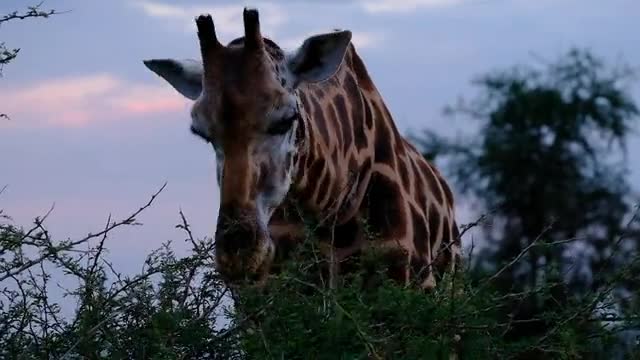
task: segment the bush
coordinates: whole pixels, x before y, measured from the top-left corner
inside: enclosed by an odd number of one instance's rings
[[[598,293],[571,300],[569,306],[550,308],[539,318],[521,320],[512,315],[533,294],[539,298],[553,298],[557,292],[556,285],[518,293],[500,293],[492,283],[496,274],[470,274],[466,268],[450,276],[452,287],[441,286],[428,295],[412,286],[404,288],[386,279],[378,265],[378,253],[367,253],[360,257],[358,271],[342,277],[335,287],[329,287],[323,276],[324,261],[315,248],[313,239],[309,238],[264,289],[244,288],[232,293],[237,300],[233,309],[229,291],[220,280],[213,266],[211,239],[194,240],[184,215],[180,224],[192,249],[190,256],[178,259],[168,243],[148,256],[144,270],[135,276],[122,275],[105,258],[105,239],[118,227],[136,224],[135,217],[150,205],[151,201],[123,221],[109,223],[105,229],[84,239],[56,242],[49,238],[43,219],[37,219],[32,229],[17,229],[6,216],[0,228],[0,279],[3,289],[0,301],[0,359],[78,358],[101,359],[357,359],[368,358],[391,359],[445,359],[454,351],[463,359],[552,358],[564,359],[597,358],[613,349],[615,333],[638,325],[637,314],[615,314],[624,317],[615,328],[600,321],[612,318],[598,309],[610,307],[604,294]],[[78,304],[70,317],[63,317],[60,308],[48,294],[52,276],[72,277],[79,281],[77,288],[68,290],[66,301]],[[505,336],[511,327],[525,320],[531,332],[527,337],[514,339]],[[79,250],[79,244],[92,244],[88,250]]]
[[[506,332],[519,321],[510,317],[513,304],[530,294],[499,294],[486,279],[470,287],[465,270],[455,276],[455,283],[460,289],[442,286],[428,295],[414,287],[403,288],[378,273],[378,286],[370,287],[371,274],[364,270],[345,277],[334,290],[322,285],[320,272],[310,276],[317,265],[306,261],[293,262],[262,291],[249,289],[243,292],[238,307],[252,319],[251,331],[243,331],[241,338],[242,347],[251,358],[264,359],[365,359],[369,358],[390,359],[448,359],[453,350],[463,359],[551,358],[568,359],[583,358],[594,351],[591,339],[598,338],[607,341],[610,334],[597,324],[586,309],[586,305],[594,299],[585,299],[568,308],[551,309],[536,322],[555,325],[551,331],[513,340],[505,337]],[[550,288],[535,289],[538,296],[549,296]],[[377,255],[370,255],[366,261],[376,261]],[[305,256],[301,259],[313,259],[317,256]],[[368,269],[367,265],[361,264],[361,269]]]

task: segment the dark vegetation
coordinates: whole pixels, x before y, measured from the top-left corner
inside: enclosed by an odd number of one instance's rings
[[[574,50],[557,60],[537,67],[518,67],[484,75],[475,82],[480,94],[470,102],[461,101],[447,112],[478,125],[476,131],[451,140],[428,131],[413,140],[441,167],[467,201],[472,201],[482,215],[477,222],[462,226],[462,239],[468,246],[465,267],[452,275],[452,286],[439,288],[429,296],[415,289],[398,287],[379,274],[377,287],[364,291],[362,272],[340,279],[337,288],[325,287],[320,270],[323,260],[315,248],[313,230],[280,275],[262,292],[242,288],[235,306],[213,266],[212,239],[195,239],[184,214],[179,213],[178,224],[191,248],[189,256],[178,258],[168,243],[149,255],[140,274],[122,274],[106,258],[108,238],[115,236],[119,228],[138,225],[136,217],[150,206],[162,188],[145,205],[120,221],[109,218],[103,229],[80,239],[52,239],[46,227],[47,215],[36,218],[32,226],[18,226],[0,209],[0,359],[366,359],[446,359],[454,349],[461,359],[559,359],[640,358],[639,248],[640,242],[638,200],[627,178],[626,142],[638,117],[638,108],[625,88],[633,73],[628,67],[608,67],[588,51]],[[54,15],[37,7],[0,18],[0,25],[10,20]],[[360,259],[362,269],[377,269],[378,255],[372,252]],[[65,298],[56,301],[50,294],[62,277],[66,280]],[[0,65],[13,60],[18,52],[0,46]],[[60,301],[75,305],[72,313],[64,315]],[[475,229],[481,230],[476,242],[470,233]]]

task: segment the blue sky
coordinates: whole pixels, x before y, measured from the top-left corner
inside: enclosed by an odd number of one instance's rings
[[[429,127],[450,135],[470,126],[462,120],[443,119],[441,109],[461,95],[471,96],[470,79],[486,71],[533,61],[532,53],[552,60],[573,46],[587,47],[610,62],[622,59],[633,66],[640,66],[640,49],[637,45],[637,21],[640,16],[640,2],[633,0],[450,0],[264,1],[260,2],[139,0],[90,1],[84,0],[47,0],[43,7],[72,11],[46,20],[14,21],[0,27],[0,40],[22,49],[17,60],[5,68],[0,83],[0,111],[11,114],[12,120],[0,122],[1,185],[8,184],[8,189],[0,198],[0,206],[22,225],[56,205],[47,223],[55,236],[74,238],[100,228],[110,213],[120,219],[146,201],[165,181],[169,184],[154,206],[139,219],[146,225],[117,232],[110,241],[111,259],[128,270],[137,270],[145,254],[165,241],[183,238],[175,228],[182,208],[199,236],[212,235],[215,225],[218,202],[214,156],[209,147],[189,133],[189,103],[143,66],[142,59],[163,57],[198,58],[198,46],[193,18],[204,11],[212,14],[220,36],[227,42],[240,34],[243,5],[252,5],[260,9],[264,35],[291,49],[309,34],[339,28],[352,29],[355,43],[403,133]],[[630,143],[631,183],[640,185],[640,138],[636,134]],[[2,0],[0,14],[27,7],[30,1]],[[458,221],[464,223],[476,215],[462,209]],[[640,102],[640,87],[631,88],[636,99]]]

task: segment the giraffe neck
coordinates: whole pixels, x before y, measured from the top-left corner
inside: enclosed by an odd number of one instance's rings
[[[460,246],[451,191],[437,169],[427,162],[417,149],[400,135],[380,94],[371,80],[363,63],[351,45],[336,75],[323,83],[303,86],[297,90],[302,118],[297,132],[298,152],[294,158],[296,170],[290,193],[295,200],[310,212],[319,229],[332,228],[331,241],[341,259],[356,253],[365,245],[364,223],[367,233],[375,234],[371,240],[381,247],[387,247],[398,260],[394,264],[393,277],[406,284],[412,270],[422,288],[432,288],[445,271],[452,271],[460,259]]]
[[[308,209],[322,219],[333,219],[338,223],[343,223],[351,219],[357,212],[371,175],[371,169],[376,159],[374,155],[378,150],[375,141],[376,128],[384,128],[387,136],[400,137],[377,90],[370,79],[362,61],[351,44],[346,54],[343,63],[334,76],[323,83],[304,86],[298,90],[301,108],[302,123],[298,130],[299,148],[297,159],[297,170],[293,186],[295,197]],[[403,140],[389,138],[390,144]],[[385,150],[382,156],[390,156],[389,152]]]

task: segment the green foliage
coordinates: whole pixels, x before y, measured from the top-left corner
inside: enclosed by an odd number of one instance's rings
[[[554,298],[553,286],[542,287],[527,293],[501,293],[495,285],[496,274],[470,273],[467,268],[448,275],[434,291],[427,293],[413,286],[403,287],[387,279],[380,254],[372,251],[364,253],[355,265],[356,271],[331,282],[326,277],[328,260],[319,253],[312,237],[307,239],[262,290],[249,287],[234,289],[235,309],[231,311],[227,289],[215,271],[211,257],[212,241],[194,239],[183,215],[181,227],[192,250],[186,257],[176,258],[169,243],[149,255],[140,274],[129,276],[119,273],[105,257],[105,234],[88,235],[93,241],[88,249],[63,247],[48,237],[43,218],[36,221],[35,230],[14,228],[8,219],[0,228],[0,248],[3,261],[2,290],[0,296],[0,359],[76,358],[99,359],[341,359],[446,359],[454,351],[460,358],[489,359],[551,358],[558,359],[601,358],[595,355],[611,348],[615,329],[604,328],[594,309],[601,294],[570,301],[563,306],[548,308],[535,319],[518,320],[511,316],[513,301],[524,301],[531,293],[540,298]],[[61,271],[58,281],[64,277],[78,280],[78,286],[68,290],[65,302],[78,304],[72,314],[63,317],[59,306],[48,294],[52,273]],[[508,331],[522,321],[533,328],[545,324],[545,330],[523,337],[509,337]],[[40,254],[53,248],[55,252],[36,263],[26,255],[34,244]],[[130,215],[124,221],[108,223],[109,235],[118,224],[135,225]],[[639,319],[632,315],[623,321],[628,326],[638,326]],[[222,324],[224,315],[229,324]],[[80,244],[66,239],[65,243]]]
[[[120,221],[109,220],[103,230],[77,240],[54,241],[44,226],[46,217],[36,219],[31,229],[21,229],[12,225],[9,217],[1,217],[0,228],[0,359],[78,358],[97,359],[165,359],[188,358],[230,359],[237,355],[237,348],[230,345],[232,338],[219,324],[226,307],[223,300],[227,291],[212,266],[211,241],[194,240],[185,219],[180,226],[190,236],[186,239],[192,246],[192,256],[177,258],[168,243],[148,256],[142,273],[132,276],[120,273],[105,257],[105,242],[114,230],[120,227],[138,225],[135,217],[151,205],[158,191],[149,202],[131,215]],[[66,284],[78,283],[76,287],[65,289],[65,299],[52,299],[48,292],[59,283]],[[63,314],[59,302],[76,305],[72,314]]]
[[[592,321],[592,314],[584,310],[592,299],[549,310],[533,322],[553,324],[551,331],[522,338],[509,338],[504,335],[518,321],[508,316],[512,299],[525,299],[526,294],[501,295],[486,276],[478,284],[470,286],[466,272],[457,273],[454,287],[441,286],[428,295],[414,287],[401,287],[377,273],[376,286],[370,288],[371,276],[363,262],[360,272],[343,277],[335,289],[327,287],[319,267],[307,259],[319,259],[321,255],[308,256],[312,243],[307,245],[305,261],[293,262],[263,290],[245,289],[241,294],[237,308],[251,324],[241,337],[241,343],[249,358],[264,359],[448,359],[453,350],[460,358],[487,359],[531,358],[538,357],[564,359],[595,358],[594,338],[605,339],[609,333]],[[551,296],[548,287],[535,290],[538,297]],[[381,261],[374,254],[368,261]]]
[[[235,310],[231,312],[227,289],[214,270],[211,256],[212,240],[194,240],[184,216],[179,227],[184,229],[192,248],[187,257],[177,258],[168,244],[149,255],[140,274],[128,276],[119,273],[105,258],[105,237],[98,238],[88,250],[61,247],[47,237],[42,218],[35,223],[41,231],[23,230],[6,223],[0,229],[0,246],[3,258],[16,259],[14,266],[4,262],[3,290],[0,297],[0,358],[15,359],[65,358],[112,359],[283,359],[446,359],[453,351],[461,358],[500,359],[541,357],[563,359],[596,358],[596,351],[610,349],[613,330],[602,327],[593,309],[599,294],[548,309],[537,318],[525,320],[532,327],[542,324],[549,325],[546,331],[516,338],[505,335],[519,320],[510,316],[513,300],[526,300],[527,293],[500,293],[494,285],[495,274],[475,274],[472,280],[467,269],[448,275],[434,291],[427,293],[413,286],[402,287],[386,278],[380,254],[372,251],[362,254],[355,271],[332,282],[326,278],[328,260],[317,251],[315,242],[310,237],[262,290],[249,287],[234,289]],[[77,279],[78,286],[67,291],[65,302],[78,304],[72,314],[63,317],[59,306],[48,294],[53,271],[64,271],[56,276]],[[55,254],[26,269],[23,264],[34,263],[26,257],[29,244],[58,249]],[[553,297],[552,286],[532,290],[536,297]],[[638,325],[638,319],[631,316],[624,321],[630,326]],[[136,224],[129,216],[123,224]],[[221,324],[225,315],[229,324]],[[17,272],[11,266],[23,269]]]
[[[632,204],[637,201],[628,182],[625,143],[639,115],[638,107],[625,87],[635,74],[626,66],[609,67],[588,51],[572,50],[557,61],[540,67],[522,66],[484,75],[475,81],[480,93],[473,101],[448,108],[449,115],[460,115],[479,125],[478,132],[457,140],[446,139],[428,131],[416,141],[423,147],[426,156],[445,161],[445,168],[462,193],[477,201],[482,208],[493,213],[493,224],[484,235],[488,245],[478,257],[483,266],[496,269],[534,242],[538,243],[527,252],[527,260],[503,275],[502,282],[508,290],[514,283],[527,287],[536,287],[544,278],[561,279],[568,275],[572,291],[585,292],[610,284],[607,275],[623,264],[628,267],[640,247],[640,228],[637,221],[625,221],[633,214]],[[629,282],[627,288],[637,288],[638,282]]]
[[[505,310],[519,323],[504,335],[523,340],[551,331],[556,323],[533,321],[563,308],[582,308],[579,313],[598,311],[599,307],[611,308],[618,306],[615,315],[638,316],[638,294],[640,235],[639,208],[633,209],[631,204],[638,201],[627,181],[626,141],[639,115],[638,107],[625,87],[635,76],[627,66],[609,67],[588,51],[572,50],[557,61],[540,66],[520,66],[483,75],[474,82],[481,92],[470,102],[460,101],[457,105],[446,109],[446,114],[461,116],[478,125],[477,132],[455,139],[447,139],[427,130],[415,141],[423,148],[425,157],[440,161],[461,192],[491,214],[491,221],[484,229],[485,244],[476,254],[474,273],[493,272],[518,259],[513,265],[493,276],[496,290],[504,294],[532,292],[527,296],[516,299],[505,305]],[[576,329],[565,329],[561,334],[568,339],[582,333]],[[532,290],[546,288],[543,293]]]

